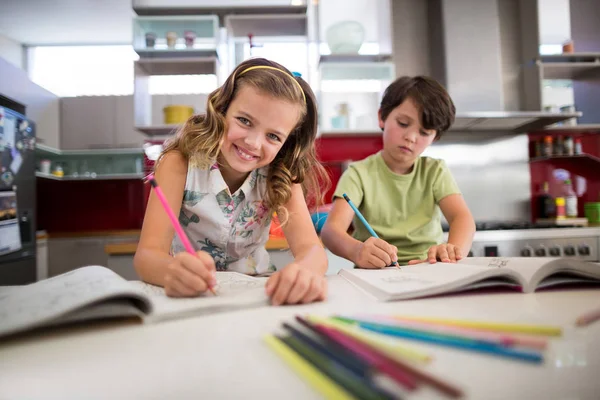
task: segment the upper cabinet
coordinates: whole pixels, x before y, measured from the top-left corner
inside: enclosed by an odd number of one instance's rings
[[[354,1],[352,7],[347,7],[345,2],[340,0],[323,0],[313,7],[316,19],[317,59],[317,81],[313,83],[319,102],[319,126],[322,135],[340,132],[357,133],[377,130],[377,111],[383,90],[395,79],[395,68],[392,62],[392,46],[390,0]]]
[[[159,115],[154,111],[156,96],[152,96],[151,79],[156,76],[197,75],[211,75],[215,77],[218,85],[220,82],[218,46],[220,42],[219,35],[219,18],[214,15],[169,15],[167,16],[136,16],[133,21],[133,48],[140,57],[134,64],[134,81],[133,112],[135,129],[146,134],[163,135],[172,133],[176,125],[162,119],[162,109]],[[184,106],[193,111],[199,105],[170,103],[163,106]]]

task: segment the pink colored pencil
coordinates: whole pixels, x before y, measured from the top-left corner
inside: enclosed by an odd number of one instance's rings
[[[421,381],[454,398],[462,397],[465,394],[459,388],[413,366],[408,363],[404,363],[389,357],[359,340],[347,335],[336,329],[320,324],[315,324],[315,329],[348,349],[359,356],[381,372],[389,376],[401,384],[400,380],[407,382],[402,384],[410,390],[414,390]]]
[[[596,321],[600,320],[600,308],[599,308],[582,315],[577,318],[576,323],[577,326],[586,326]]]
[[[155,192],[167,214],[177,234],[184,246],[187,252],[192,255],[196,256],[196,253],[189,239],[183,230],[178,220],[173,211],[169,205],[164,194],[155,179],[153,174],[148,174],[147,179],[151,184]],[[215,295],[217,294],[214,288],[209,286],[209,290]]]
[[[441,326],[431,323],[404,319],[396,317],[392,318],[388,317],[380,317],[366,316],[357,319],[376,322],[394,326],[399,326],[437,333],[483,341],[506,346],[519,346],[542,350],[547,347],[547,339],[534,338],[483,331],[460,327]]]

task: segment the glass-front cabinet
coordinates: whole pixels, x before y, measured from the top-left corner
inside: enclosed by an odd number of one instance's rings
[[[319,101],[319,125],[321,134],[338,133],[370,132],[378,131],[377,120],[377,112],[383,91],[395,78],[395,69],[392,58],[391,8],[389,0],[356,0],[350,8],[341,0],[322,0],[316,5],[318,48],[318,83],[315,87]]]

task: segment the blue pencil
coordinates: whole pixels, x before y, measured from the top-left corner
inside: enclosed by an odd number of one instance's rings
[[[379,237],[366,220],[362,214],[355,205],[345,193],[344,192],[343,196],[353,210],[357,216],[361,221],[365,227],[373,237],[378,238],[380,238]],[[392,261],[392,266],[396,266],[398,262]]]
[[[341,317],[333,317],[337,320],[348,323],[354,323],[362,328],[385,335],[406,338],[441,345],[485,353],[537,363],[541,363],[543,360],[541,353],[518,350],[497,345],[484,343],[473,340],[447,337],[402,328],[350,319]]]

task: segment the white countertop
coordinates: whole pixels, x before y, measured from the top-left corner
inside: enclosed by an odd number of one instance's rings
[[[505,293],[486,294],[477,293],[389,303],[378,303],[338,276],[330,276],[330,299],[324,303],[302,306],[269,307],[148,325],[129,323],[107,323],[94,326],[69,328],[18,338],[0,343],[0,399],[42,398],[47,399],[214,399],[218,398],[263,399],[312,399],[320,396],[263,343],[262,335],[276,332],[283,321],[291,321],[296,314],[365,313],[391,313],[558,325],[564,328],[563,337],[552,339],[543,365],[534,365],[481,354],[413,342],[407,342],[430,353],[435,359],[426,369],[463,388],[468,399],[597,399],[600,395],[600,322],[581,329],[572,326],[577,315],[600,306],[600,291],[592,289],[544,292],[535,294]],[[407,399],[435,398],[438,393],[421,390]]]

